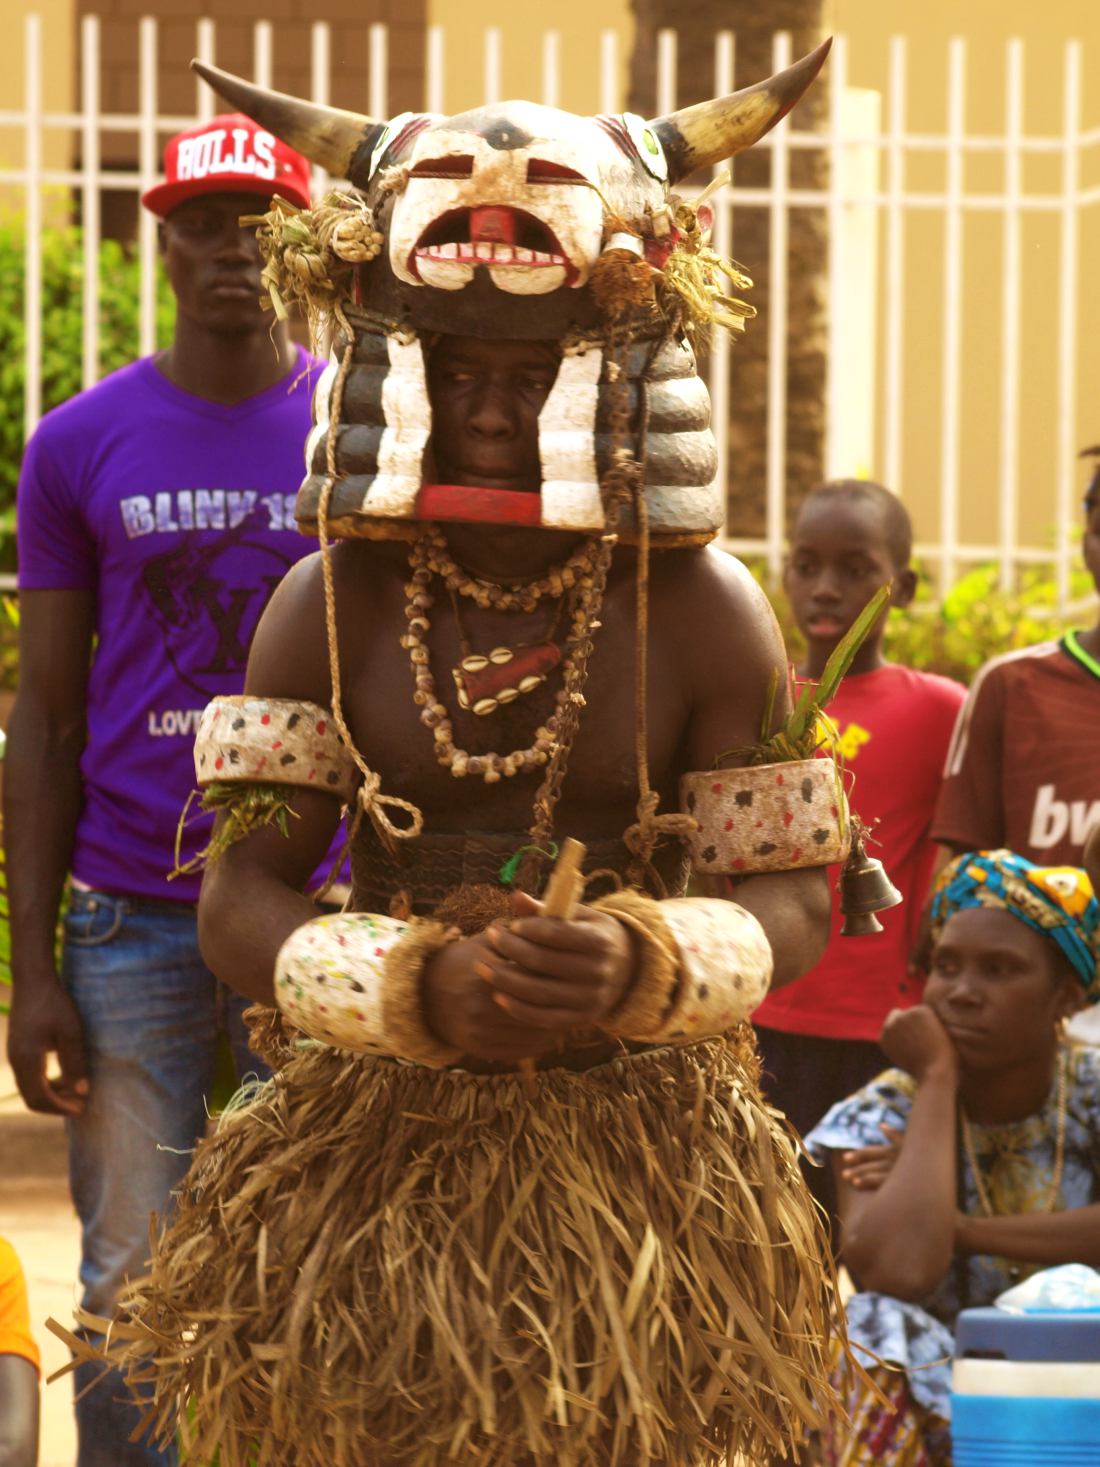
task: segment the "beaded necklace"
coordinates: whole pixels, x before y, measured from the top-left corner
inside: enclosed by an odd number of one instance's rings
[[[599,542],[590,542],[562,566],[521,587],[500,587],[477,581],[458,568],[450,557],[438,531],[433,527],[415,541],[409,555],[411,579],[406,585],[408,630],[400,642],[408,650],[415,683],[414,701],[421,709],[420,720],[432,731],[437,761],[456,777],[481,776],[488,785],[547,764],[559,741],[563,710],[571,703],[584,704],[580,686],[584,678],[583,660],[578,655],[590,638],[597,595],[594,554]],[[433,575],[442,575],[450,590],[475,597],[479,605],[490,605],[496,610],[531,609],[546,595],[560,594],[566,573],[569,577],[567,612],[569,625],[561,661],[563,684],[555,696],[555,710],[537,730],[533,744],[505,755],[494,752],[475,755],[454,745],[452,719],[446,706],[440,699],[430,666],[426,638],[431,625],[428,614],[435,601],[430,589]],[[494,591],[502,593],[496,600],[488,599]]]
[[[458,565],[452,557],[443,532],[436,525],[428,525],[417,543],[420,554],[418,563],[442,579],[447,589],[472,599],[483,609],[533,611],[545,596],[560,597],[586,578],[591,586],[600,544],[600,537],[589,538],[562,564],[529,581],[501,585],[479,579]]]
[[[1051,1182],[1043,1206],[1037,1211],[1051,1214],[1060,1192],[1064,1168],[1065,1143],[1067,1116],[1068,1064],[1067,1051],[1063,1048],[1059,1056],[1055,1158]],[[987,1217],[994,1217],[996,1213],[977,1160],[969,1119],[960,1103],[959,1110],[963,1143],[968,1166],[974,1181],[983,1213]]]

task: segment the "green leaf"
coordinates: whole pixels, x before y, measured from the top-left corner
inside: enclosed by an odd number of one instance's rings
[[[759,764],[795,761],[810,757],[820,743],[819,723],[821,716],[851,665],[860,647],[888,604],[891,587],[889,582],[878,590],[860,613],[830,656],[817,685],[807,682],[802,685],[793,708],[779,732],[767,737],[778,678],[774,674],[769,689],[761,740],[754,746],[724,752],[716,758],[715,768],[730,758],[747,758],[751,764]]]

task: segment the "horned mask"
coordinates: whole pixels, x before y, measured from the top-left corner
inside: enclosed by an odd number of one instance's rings
[[[330,530],[343,535],[407,536],[421,519],[510,519],[513,497],[432,485],[426,351],[437,333],[559,342],[562,365],[538,420],[542,483],[537,524],[592,533],[606,524],[601,484],[612,454],[623,449],[611,433],[611,384],[628,378],[631,450],[642,461],[649,520],[656,544],[704,543],[723,521],[708,395],[667,283],[691,249],[699,257],[706,226],[672,191],[677,182],[752,145],[791,109],[816,75],[828,50],[828,41],[791,68],[741,92],[650,120],[633,115],[584,117],[524,101],[492,104],[451,117],[409,112],[384,122],[265,90],[196,61],[195,69],[227,100],[356,191],[342,201],[349,218],[322,219],[316,257],[302,271],[324,280],[340,319],[333,360],[318,385],[297,518],[305,527],[315,525],[321,488],[336,468],[327,515]],[[703,294],[726,301],[704,263],[694,266]],[[618,325],[619,361],[609,360],[608,327]],[[615,304],[607,281],[625,281],[626,303]],[[287,235],[309,228],[308,214]],[[633,529],[629,508],[620,529]]]

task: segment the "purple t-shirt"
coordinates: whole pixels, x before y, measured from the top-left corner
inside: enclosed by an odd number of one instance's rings
[[[294,504],[310,422],[310,399],[321,365],[300,349],[294,371],[268,390],[231,407],[197,397],[170,383],[148,357],[118,371],[45,416],[27,445],[18,492],[19,584],[22,590],[67,589],[95,592],[97,641],[87,692],[87,741],[81,763],[85,799],[76,834],[71,872],[79,882],[112,892],[186,902],[198,899],[199,874],[168,881],[179,816],[195,781],[192,752],[200,711],[213,696],[241,692],[250,641],[266,602],[290,565],[315,547],[295,529]],[[204,816],[186,831],[182,853],[191,855],[203,845],[211,822]]]

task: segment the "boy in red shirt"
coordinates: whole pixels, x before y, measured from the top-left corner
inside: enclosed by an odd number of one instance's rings
[[[908,958],[936,856],[929,831],[948,745],[965,690],[952,680],[886,662],[882,655],[886,612],[864,642],[828,710],[852,784],[851,805],[871,831],[870,853],[881,860],[905,902],[879,915],[884,931],[856,939],[840,937],[841,915],[835,910],[829,945],[821,962],[801,979],[770,994],[754,1015],[769,1097],[804,1135],[834,1103],[859,1089],[881,1070],[884,1059],[876,1041],[888,1012],[920,1001],[920,987],[908,975]],[[808,651],[798,677],[818,680],[831,653],[876,589],[892,580],[892,606],[908,607],[916,588],[916,575],[909,565],[913,529],[899,498],[877,483],[842,479],[817,486],[805,500],[792,535],[783,584]],[[828,1178],[816,1168],[810,1183],[824,1203]]]
[[[1041,865],[1082,865],[1085,837],[1100,820],[1100,622],[1094,627],[996,657],[984,665],[974,680],[953,737],[933,826],[935,839],[955,852],[1006,847]],[[1100,465],[1085,495],[1084,560],[1100,591]],[[1100,447],[1085,452],[1100,455]]]

